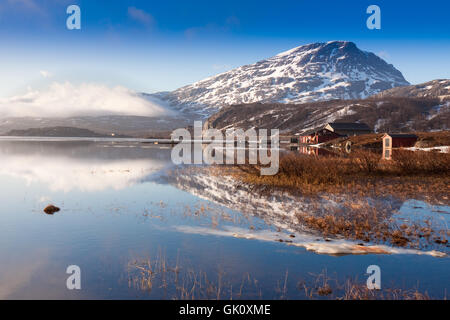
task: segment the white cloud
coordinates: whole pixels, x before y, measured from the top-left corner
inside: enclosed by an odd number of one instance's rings
[[[47,15],[47,13],[44,9],[42,4],[38,4],[35,0],[7,0],[6,5],[10,8],[8,9],[13,9],[18,10],[23,13],[27,13],[35,15],[37,14],[42,15]]]
[[[52,76],[52,75],[49,71],[43,70],[41,70],[40,73],[44,78],[48,78]]]
[[[8,0],[8,3],[12,5],[20,5],[27,9],[33,10],[37,10],[39,7],[40,6],[36,4],[34,0]]]
[[[119,86],[112,88],[100,84],[86,83],[75,85],[68,82],[60,83],[54,82],[46,90],[30,90],[25,94],[2,99],[0,97],[0,116],[19,117],[52,117],[88,116],[111,115],[130,115],[154,117],[166,115],[170,113],[161,103],[149,100],[140,94],[126,88]]]
[[[134,20],[135,20],[145,25],[149,26],[153,24],[154,23],[154,19],[153,16],[143,10],[139,9],[138,9],[135,7],[129,7],[128,10],[128,16]]]
[[[231,65],[225,64],[215,64],[211,67],[215,70],[230,70],[232,68]]]
[[[381,51],[377,53],[378,56],[385,60],[390,59],[390,56],[388,52],[384,51]]]

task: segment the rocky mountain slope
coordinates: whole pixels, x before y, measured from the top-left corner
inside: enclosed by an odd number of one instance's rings
[[[374,97],[405,97],[428,98],[436,98],[442,101],[450,101],[450,79],[440,79],[436,80],[433,80],[425,83],[414,85],[399,87],[383,91]]]
[[[338,100],[314,102],[299,104],[263,104],[259,103],[229,106],[224,108],[209,118],[206,123],[207,127],[220,129],[235,128],[264,128],[269,129],[278,128],[283,133],[299,133],[322,126],[329,122],[362,122],[366,123],[377,132],[397,132],[443,130],[450,129],[450,102],[443,102],[439,99],[419,98],[390,98],[372,98],[356,100]]]
[[[343,41],[333,41],[325,43],[315,43],[298,47],[251,65],[246,65],[181,88],[171,92],[164,92],[153,95],[167,102],[178,110],[188,111],[195,111],[204,115],[209,115],[226,105],[260,102],[267,103],[296,103],[335,99],[360,99],[394,87],[408,85],[401,72],[374,54],[358,49],[354,43]]]

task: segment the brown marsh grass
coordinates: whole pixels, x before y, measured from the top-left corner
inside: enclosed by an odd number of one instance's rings
[[[158,297],[161,293],[165,299],[180,300],[196,300],[201,299],[205,300],[238,299],[246,298],[257,299],[261,299],[262,295],[261,289],[257,280],[251,277],[249,273],[245,273],[238,282],[232,282],[219,265],[214,272],[206,272],[195,266],[181,265],[179,254],[174,265],[170,264],[164,252],[160,249],[154,258],[138,259],[129,262],[128,267],[128,286],[151,295],[155,290]]]
[[[432,219],[428,217],[415,221],[403,221],[396,218],[393,208],[386,205],[382,205],[375,206],[367,201],[360,200],[347,203],[343,203],[338,207],[334,207],[328,210],[316,210],[312,213],[306,212],[297,212],[296,217],[299,223],[315,231],[319,231],[324,238],[331,237],[341,237],[366,242],[383,243],[399,247],[405,247],[417,249],[424,249],[432,247],[437,247],[442,248],[445,252],[448,245],[448,240],[450,233],[444,222],[438,219]]]
[[[420,200],[436,200],[440,203],[450,204],[449,195],[450,175],[450,154],[443,153],[400,150],[396,150],[393,155],[393,160],[387,161],[381,159],[379,154],[368,151],[359,150],[346,157],[327,157],[309,156],[293,152],[280,155],[279,172],[274,176],[261,176],[259,165],[246,165],[236,166],[229,170],[222,170],[221,172],[227,172],[242,183],[249,185],[254,189],[267,194],[277,190],[286,191],[297,194],[314,195],[321,192],[337,194],[342,193],[353,193],[363,196],[390,196],[394,195],[399,198],[412,198]]]
[[[369,242],[384,243],[396,246],[423,249],[435,245],[447,248],[450,235],[447,227],[431,224],[425,217],[420,221],[400,223],[394,219],[395,210],[388,205],[393,199],[400,200],[414,199],[449,205],[450,165],[450,154],[427,152],[413,152],[405,150],[397,150],[391,161],[381,160],[379,154],[368,151],[359,150],[346,157],[326,157],[308,156],[296,153],[283,154],[280,158],[279,173],[273,176],[261,176],[257,165],[244,165],[222,170],[220,174],[226,173],[233,176],[237,181],[250,187],[256,194],[269,195],[274,191],[284,191],[313,198],[326,195],[346,195],[345,200],[336,207],[325,208],[319,205],[308,212],[296,212],[298,223],[321,233],[322,237],[334,236]],[[366,200],[367,198],[387,200],[381,205],[376,206]],[[354,199],[348,203],[348,199]]]
[[[359,282],[356,278],[343,281],[330,277],[325,269],[320,274],[308,273],[306,281],[303,277],[289,275],[288,269],[273,286],[267,286],[246,272],[240,276],[236,275],[232,278],[228,277],[224,271],[219,269],[212,274],[202,271],[198,268],[186,267],[181,264],[178,258],[174,266],[169,264],[164,254],[160,252],[154,259],[140,259],[130,262],[128,266],[129,282],[129,287],[140,291],[150,296],[155,290],[158,297],[162,294],[165,299],[184,300],[223,300],[246,299],[261,299],[267,296],[277,300],[288,299],[326,299],[349,300],[373,300],[377,299],[396,300],[426,300],[431,299],[426,292],[422,293],[417,289],[384,288],[380,290],[369,290],[365,283]]]
[[[344,281],[340,281],[335,277],[329,276],[326,269],[317,275],[310,272],[308,281],[302,280],[299,281],[297,286],[299,290],[303,290],[305,295],[309,299],[323,299],[346,300],[429,300],[431,299],[427,292],[420,292],[417,286],[411,289],[391,288],[383,288],[379,290],[374,290],[368,289],[366,283],[359,282],[357,278],[350,278]],[[443,299],[446,299],[445,294]]]

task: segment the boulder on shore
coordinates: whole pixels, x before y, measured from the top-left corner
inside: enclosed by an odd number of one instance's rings
[[[57,207],[53,205],[49,205],[45,207],[43,211],[47,214],[49,215],[53,215],[55,213],[60,211],[60,208]]]

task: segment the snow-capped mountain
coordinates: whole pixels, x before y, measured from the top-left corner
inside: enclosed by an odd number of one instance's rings
[[[174,91],[158,93],[154,95],[168,102],[177,109],[182,110],[196,111],[205,115],[209,115],[226,105],[260,102],[267,103],[296,103],[323,100],[338,99],[357,99],[366,97],[397,86],[405,86],[409,84],[398,70],[374,54],[358,49],[354,43],[345,41],[332,41],[325,43],[315,43],[298,47],[257,63],[243,66],[178,89]]]

